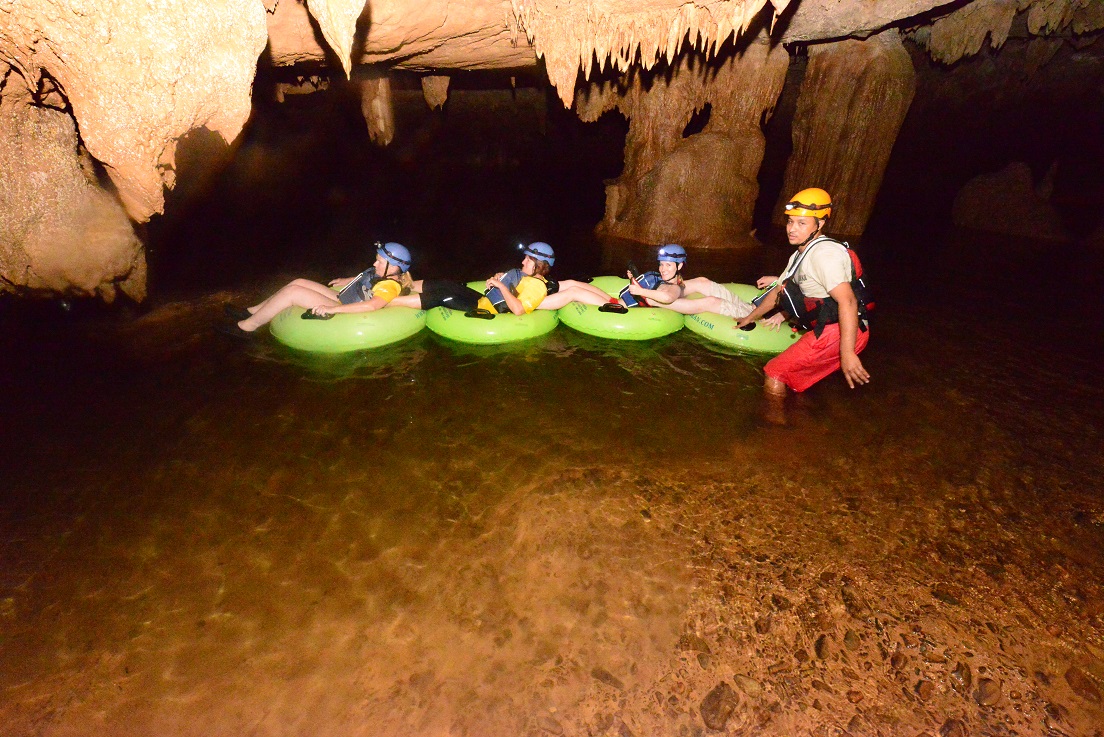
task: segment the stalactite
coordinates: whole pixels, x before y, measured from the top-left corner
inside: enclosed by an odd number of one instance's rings
[[[421,82],[423,94],[430,109],[439,109],[443,107],[447,100],[450,81],[450,77],[446,75],[427,75],[422,77]]]
[[[752,211],[758,190],[756,179],[765,145],[759,124],[764,112],[771,110],[785,80],[789,57],[781,46],[772,47],[764,36],[740,52],[710,63],[701,52],[683,52],[670,68],[646,72],[638,68],[619,80],[588,85],[579,94],[576,110],[584,120],[594,120],[615,107],[631,121],[625,149],[625,167],[620,177],[607,186],[607,211],[600,229],[607,234],[653,244],[668,240],[701,247],[740,247],[754,244],[749,237]],[[707,103],[712,107],[708,123],[700,134],[682,137],[687,124]]]
[[[340,61],[346,74],[351,75],[353,63],[354,46],[357,23],[366,6],[362,0],[311,0],[307,6],[310,13],[315,19],[323,36]]]
[[[544,57],[549,78],[566,106],[571,107],[579,71],[587,68],[589,58],[593,53],[603,59],[613,48],[618,51],[611,59],[611,66],[624,73],[639,54],[641,67],[647,70],[663,59],[670,65],[681,51],[688,32],[692,46],[702,51],[709,46],[714,54],[717,47],[732,35],[742,33],[769,0],[715,0],[705,3],[689,3],[659,7],[642,6],[628,12],[601,2],[588,2],[581,6],[550,0],[511,0],[514,24],[533,43],[538,56]],[[775,0],[777,7],[785,7],[786,2]]]
[[[372,76],[354,81],[360,92],[362,114],[367,124],[371,140],[381,146],[386,146],[394,139],[395,125],[390,79],[386,75]]]
[[[1074,34],[1088,33],[1104,27],[1104,4],[1096,0],[976,0],[937,20],[929,27],[924,27],[912,35],[915,40],[927,48],[932,57],[938,61],[949,64],[979,52],[988,37],[991,48],[999,48],[1005,43],[1017,13],[1026,13],[1027,30],[1033,35],[1045,35],[1069,29]]]

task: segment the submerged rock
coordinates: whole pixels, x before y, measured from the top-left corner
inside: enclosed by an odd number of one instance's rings
[[[1066,681],[1075,694],[1085,700],[1098,705],[1101,701],[1101,695],[1099,690],[1092,680],[1086,673],[1076,666],[1071,666],[1064,675]]]
[[[591,672],[592,677],[604,684],[620,690],[624,690],[624,685],[622,681],[608,671],[600,667],[594,667]]]
[[[967,737],[969,733],[962,721],[954,718],[951,718],[946,720],[939,730],[940,737]]]
[[[1044,707],[1044,711],[1047,719],[1056,723],[1066,723],[1069,719],[1069,712],[1063,705],[1052,702],[1048,702]]]
[[[937,584],[931,591],[933,597],[940,601],[953,606],[958,606],[961,604],[959,594],[946,584]]]
[[[974,695],[975,701],[982,706],[990,706],[995,704],[1001,699],[1001,690],[999,682],[988,678],[983,678],[978,681],[978,688]]]
[[[726,682],[721,682],[705,697],[700,706],[700,712],[705,725],[710,729],[719,731],[724,729],[728,721],[739,702],[737,694],[733,690]]]
[[[546,716],[541,716],[538,720],[538,724],[541,730],[552,735],[562,735],[564,731],[562,725],[553,718]]]
[[[972,685],[972,672],[970,666],[962,662],[958,662],[955,668],[949,676],[951,685],[954,690],[964,695],[969,692]]]
[[[710,646],[706,640],[698,635],[693,633],[686,633],[680,639],[678,643],[678,649],[681,651],[688,651],[708,654],[712,653]]]
[[[830,647],[827,635],[823,633],[816,641],[814,647],[815,652],[818,659],[825,659],[830,653]]]
[[[850,585],[846,585],[841,588],[841,597],[848,612],[853,618],[860,619],[864,619],[870,615],[870,609],[866,603],[855,589]]]
[[[762,686],[758,681],[750,677],[743,675],[736,675],[733,679],[737,686],[746,694],[753,697],[760,695],[762,691]]]

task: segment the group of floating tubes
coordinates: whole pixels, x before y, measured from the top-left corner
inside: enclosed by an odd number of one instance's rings
[[[660,338],[685,328],[710,340],[737,350],[766,354],[779,353],[797,341],[801,334],[785,325],[774,331],[758,323],[753,330],[736,330],[736,320],[716,313],[706,312],[685,316],[666,309],[634,307],[624,313],[604,312],[593,306],[572,302],[557,310],[539,310],[520,316],[508,313],[495,315],[490,319],[471,317],[460,311],[439,307],[427,311],[403,307],[392,307],[371,312],[338,314],[327,320],[302,320],[303,309],[294,306],[281,312],[269,325],[276,340],[294,349],[320,353],[339,353],[377,348],[409,338],[425,327],[441,337],[466,344],[494,345],[531,339],[551,332],[559,322],[583,333],[607,339],[640,341]],[[605,276],[595,278],[590,282],[614,298],[628,283],[627,279]],[[753,285],[725,284],[728,289],[748,302],[759,293]],[[467,285],[481,292],[485,282],[472,282]]]

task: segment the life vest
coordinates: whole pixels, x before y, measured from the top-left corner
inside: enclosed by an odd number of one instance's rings
[[[484,292],[484,296],[491,302],[497,313],[503,314],[511,311],[499,288],[493,287]],[[526,275],[520,268],[515,268],[504,273],[500,280],[516,296],[518,285]],[[558,283],[550,281],[540,276],[533,276],[546,283],[547,294],[554,294],[558,289]]]
[[[400,285],[400,294],[409,294],[409,288],[402,280],[391,277],[379,277],[372,268],[361,273],[338,293],[338,298],[342,305],[366,301],[372,299],[374,286],[383,281],[394,281]]]
[[[638,285],[644,289],[653,290],[666,283],[657,271],[649,271],[634,277]],[[619,297],[624,304],[628,307],[646,307],[650,306],[645,298],[632,295],[629,290],[628,285],[619,292]]]
[[[824,237],[820,237],[809,244],[788,272],[784,274],[779,299],[778,308],[796,322],[802,329],[813,330],[817,338],[821,335],[825,326],[839,322],[839,304],[833,297],[821,298],[812,298],[805,296],[793,278],[805,257],[818,245],[825,242],[844,247],[851,261],[851,271],[852,277],[849,283],[856,297],[860,330],[866,331],[868,317],[875,307],[875,303],[864,280],[862,266],[857,254],[847,243]]]

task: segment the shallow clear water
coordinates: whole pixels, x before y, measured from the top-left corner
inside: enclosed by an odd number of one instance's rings
[[[427,333],[381,352],[325,359],[291,353],[265,336],[246,346],[222,341],[210,330],[228,293],[164,303],[139,318],[10,319],[4,361],[3,475],[0,711],[12,734],[523,734],[657,734],[702,729],[704,697],[723,683],[736,690],[729,728],[771,735],[848,727],[854,733],[936,730],[952,718],[982,732],[1036,734],[1059,724],[1075,733],[1100,720],[1101,708],[1072,668],[1093,683],[1104,671],[1101,595],[1104,506],[1100,493],[1102,396],[1094,376],[1100,336],[1073,317],[1042,333],[997,320],[1018,302],[999,287],[954,305],[944,298],[959,285],[903,278],[886,291],[866,361],[874,382],[852,393],[837,376],[790,404],[790,426],[770,428],[757,419],[762,360],[722,354],[689,333],[642,345],[604,342],[562,328],[534,343],[481,350],[448,344]],[[998,703],[978,691],[983,677],[997,682]],[[957,687],[960,662],[970,667],[972,687]]]

